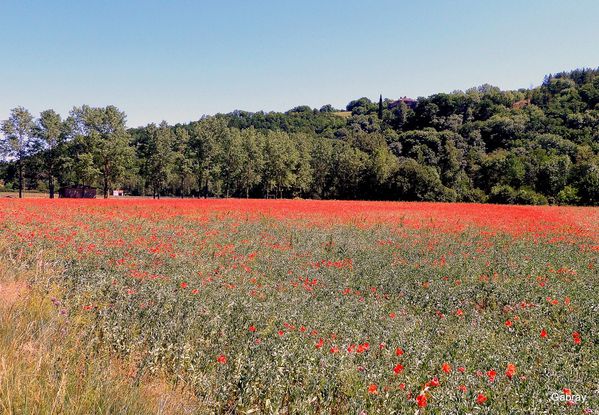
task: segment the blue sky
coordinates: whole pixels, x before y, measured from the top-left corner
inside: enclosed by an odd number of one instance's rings
[[[60,1],[0,0],[0,119],[6,118],[11,107],[23,105],[35,114],[50,107],[65,115],[74,105],[116,105],[127,113],[129,127],[164,120],[173,123],[195,120],[202,115],[235,110],[286,110],[298,105],[343,107],[351,100],[365,95],[375,100],[381,92],[385,97],[422,96],[489,83],[505,88],[538,86],[545,74],[579,67],[599,67],[599,2],[595,0],[558,1],[552,0],[487,1],[319,0],[288,1],[284,0],[144,1],[108,0]]]

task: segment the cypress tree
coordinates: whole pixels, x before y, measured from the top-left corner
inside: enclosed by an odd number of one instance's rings
[[[382,94],[381,94],[379,99],[378,112],[378,118],[381,119],[383,118],[383,105]]]

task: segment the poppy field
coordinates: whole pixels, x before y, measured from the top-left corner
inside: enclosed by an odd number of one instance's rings
[[[27,286],[41,294],[41,302],[60,327],[62,337],[76,340],[77,348],[86,352],[83,367],[106,355],[133,388],[153,378],[161,378],[189,402],[183,409],[155,413],[406,414],[597,413],[599,368],[599,208],[426,203],[224,199],[204,200],[0,200],[0,256],[3,265],[13,267],[27,276]],[[30,401],[11,398],[12,411],[25,413]],[[7,385],[0,369],[0,386]],[[69,394],[81,393],[74,385]],[[8,396],[4,386],[0,401]]]

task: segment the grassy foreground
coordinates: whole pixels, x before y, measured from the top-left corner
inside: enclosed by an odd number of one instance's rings
[[[599,209],[574,208],[385,203],[285,201],[81,201],[41,200],[0,201],[1,320],[0,357],[0,411],[7,413],[430,413],[590,413],[597,408],[599,361],[597,308]],[[585,396],[585,401],[555,401],[549,398],[554,391],[564,396]]]
[[[5,248],[1,251],[4,256],[0,266],[0,414],[134,414],[153,413],[158,414],[191,413],[199,408],[186,401],[187,397],[159,378],[144,379],[145,383],[135,385],[123,362],[118,361],[105,352],[99,352],[91,346],[87,332],[87,321],[76,319],[66,322],[51,300],[62,294],[62,290],[49,282],[60,272],[55,269],[38,270],[33,271],[21,268],[7,257],[10,251]],[[36,285],[28,286],[33,280]]]

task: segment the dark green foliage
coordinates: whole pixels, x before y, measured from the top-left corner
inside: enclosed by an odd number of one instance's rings
[[[38,144],[21,148],[20,158],[8,158],[0,168],[0,183],[6,188],[18,188],[20,171],[25,187],[52,192],[54,184],[95,184],[107,192],[109,187],[123,187],[129,194],[187,197],[294,197],[360,199],[453,201],[534,204],[599,204],[599,69],[582,69],[547,76],[541,86],[529,90],[507,91],[488,85],[457,92],[436,94],[426,98],[393,100],[379,97],[378,104],[365,97],[349,102],[344,113],[327,104],[316,110],[308,106],[298,106],[284,113],[239,111],[208,117],[183,125],[170,126],[165,123],[124,130],[125,114],[114,108],[75,108],[64,122],[51,110],[43,112],[36,124],[26,118],[20,140]],[[5,134],[5,148],[15,142],[15,135]],[[3,124],[10,128],[10,119]]]

